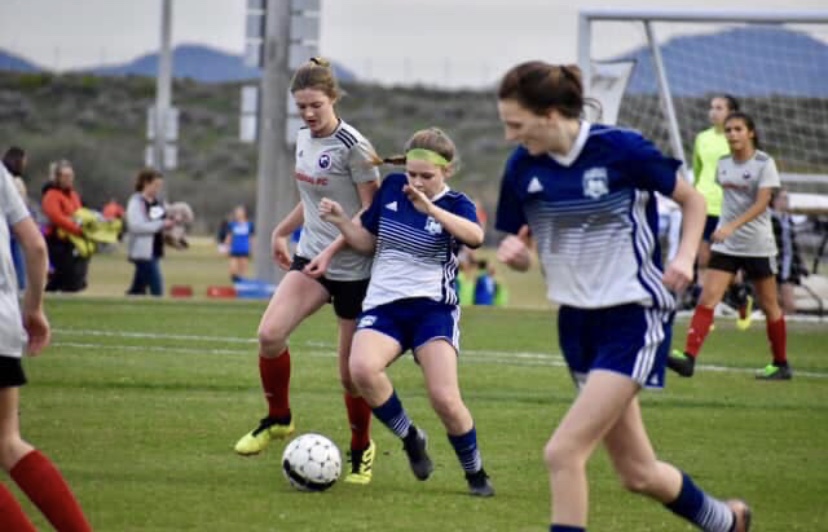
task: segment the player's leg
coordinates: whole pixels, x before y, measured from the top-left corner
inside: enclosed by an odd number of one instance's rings
[[[365,484],[371,482],[373,465],[376,454],[376,444],[371,440],[370,433],[372,408],[360,394],[350,375],[350,355],[356,328],[356,319],[361,311],[362,304],[369,280],[355,281],[329,282],[329,288],[332,293],[334,310],[338,318],[339,333],[338,346],[338,358],[340,379],[344,392],[344,399],[351,432],[350,452],[349,453],[350,471],[343,480],[348,483]]]
[[[648,437],[642,420],[639,402],[635,397],[629,404],[625,411],[605,437],[604,442],[615,469],[624,487],[631,492],[643,494],[660,502],[673,512],[708,532],[746,531],[749,525],[750,513],[748,507],[740,501],[722,501],[712,497],[697,487],[691,478],[670,464],[658,460]]]
[[[61,474],[49,459],[22,439],[20,435],[18,418],[19,400],[19,388],[15,387],[0,387],[0,466],[7,471],[18,486],[46,517],[56,530],[74,532],[84,532],[92,530],[72,492]],[[0,505],[3,511],[0,515],[0,520],[3,530],[34,530],[20,507],[4,488],[0,493]],[[0,370],[0,374],[8,375],[6,366]],[[13,360],[8,357],[0,357],[5,360]]]
[[[445,426],[449,440],[462,467],[472,495],[486,497],[494,495],[494,490],[485,471],[478,446],[476,430],[472,416],[462,399],[458,381],[457,351],[447,338],[437,338],[417,348],[415,354],[422,369],[431,405]]]
[[[426,452],[426,437],[424,432],[415,426],[403,406],[386,372],[386,368],[407,348],[403,339],[404,334],[389,317],[362,314],[359,327],[355,334],[350,357],[350,370],[351,376],[359,391],[371,407],[375,417],[401,439],[413,472],[419,480],[426,480],[434,469]]]
[[[721,266],[717,260],[722,256],[714,254],[710,266],[705,273],[705,283],[697,306],[692,317],[683,352],[677,350],[669,355],[667,366],[681,376],[688,377],[693,375],[696,358],[713,324],[715,307],[721,300],[731,283],[736,271],[737,265],[728,263]]]
[[[758,278],[754,278],[753,283],[756,291],[758,302],[766,317],[766,332],[773,358],[771,363],[757,373],[756,378],[762,380],[788,380],[792,378],[792,373],[787,358],[786,320],[778,301],[776,278],[772,273]]]
[[[638,385],[627,376],[604,370],[593,370],[589,374],[578,396],[546,445],[544,455],[550,478],[552,501],[552,531],[564,530],[576,532],[586,530],[588,507],[588,492],[586,468],[587,462],[596,447],[621,416],[638,391]]]
[[[263,391],[268,404],[268,415],[261,420],[257,426],[238,441],[235,447],[237,453],[243,455],[259,454],[274,438],[284,438],[294,432],[294,425],[289,403],[289,388],[291,359],[287,344],[288,337],[297,326],[307,317],[315,312],[328,301],[330,296],[327,290],[317,281],[298,271],[292,270],[285,275],[272,297],[262,318],[258,329],[259,347],[259,370]]]

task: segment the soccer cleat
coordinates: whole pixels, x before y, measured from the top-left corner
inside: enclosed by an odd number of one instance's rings
[[[427,445],[427,436],[425,432],[412,426],[403,441],[404,449],[408,457],[412,471],[418,480],[424,481],[428,479],[433,470],[433,464],[426,451]]]
[[[738,315],[736,322],[736,326],[738,330],[743,331],[747,330],[751,325],[753,318],[753,306],[754,300],[752,296],[748,294],[746,296],[743,304],[739,306]]]
[[[470,493],[472,496],[485,497],[489,497],[494,496],[495,492],[493,487],[485,470],[481,468],[479,471],[472,473],[467,473],[465,474],[469,487]]]
[[[757,380],[791,380],[793,375],[792,371],[788,365],[780,366],[769,364],[764,368],[758,372],[757,372],[755,376]]]
[[[738,500],[728,500],[726,503],[733,513],[734,517],[734,525],[731,532],[749,532],[751,523],[751,511],[749,506],[744,501]]]
[[[351,466],[351,472],[347,474],[343,480],[347,483],[358,484],[364,485],[370,483],[372,476],[372,468],[376,452],[376,447],[375,442],[371,440],[368,447],[363,450],[357,450],[351,449],[349,459]]]
[[[264,417],[256,428],[241,438],[236,444],[234,448],[235,452],[240,455],[247,456],[255,455],[263,451],[272,439],[281,439],[290,435],[296,430],[292,420],[287,424],[280,424],[275,419],[268,417]]]
[[[695,359],[692,357],[678,350],[673,350],[673,352],[668,355],[667,363],[667,367],[683,377],[692,377],[694,373]]]

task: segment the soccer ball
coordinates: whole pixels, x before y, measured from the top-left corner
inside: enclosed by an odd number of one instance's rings
[[[336,482],[341,473],[341,457],[339,449],[331,440],[321,434],[310,433],[299,436],[291,441],[285,449],[282,458],[282,465],[284,474],[292,486],[298,490],[319,492],[327,490]]]

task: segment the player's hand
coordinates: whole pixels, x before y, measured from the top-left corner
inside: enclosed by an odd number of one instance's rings
[[[681,293],[686,290],[692,281],[693,277],[693,259],[679,255],[677,255],[674,259],[667,267],[663,277],[663,282],[666,287],[677,294]]]
[[[274,230],[271,236],[271,243],[272,255],[275,262],[279,267],[286,271],[289,270],[291,263],[291,257],[287,237],[281,236]]]
[[[423,192],[407,184],[403,186],[403,191],[407,197],[418,211],[428,215],[433,204]]]
[[[498,260],[513,269],[524,271],[528,270],[531,263],[530,245],[531,241],[530,231],[528,225],[524,225],[519,231],[517,235],[509,235],[500,243],[496,255]]]
[[[335,224],[343,222],[347,217],[341,205],[335,201],[328,198],[322,198],[318,207],[318,212],[321,218],[326,221]]]
[[[721,243],[725,241],[729,237],[733,234],[734,230],[730,225],[724,225],[723,227],[717,228],[711,236],[711,240],[715,243]]]
[[[314,278],[321,278],[326,272],[333,256],[334,255],[326,251],[323,251],[313,259],[301,270],[307,275]]]
[[[23,326],[28,336],[27,354],[34,356],[38,355],[50,342],[50,326],[46,317],[42,309],[38,309],[33,311],[24,311],[23,316]]]

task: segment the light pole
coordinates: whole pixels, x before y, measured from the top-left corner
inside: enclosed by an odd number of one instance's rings
[[[254,263],[257,279],[279,283],[284,273],[276,267],[271,256],[270,236],[275,226],[295,207],[298,197],[294,183],[292,159],[286,134],[287,108],[287,97],[290,81],[289,62],[291,7],[291,0],[268,0],[266,7],[265,33],[263,51],[264,66],[261,80],[259,130],[259,146],[256,209],[256,230],[259,236],[256,240]]]
[[[159,170],[164,170],[167,166],[165,159],[166,132],[167,122],[171,105],[172,63],[171,40],[172,12],[172,0],[162,0],[161,33],[161,40],[159,54],[159,61],[156,88],[156,100],[154,114],[153,166]]]

